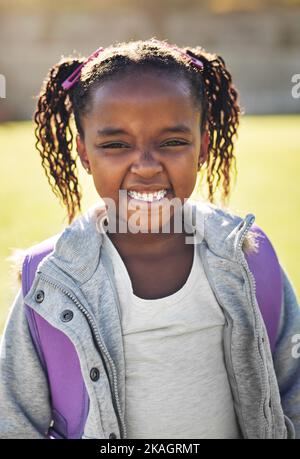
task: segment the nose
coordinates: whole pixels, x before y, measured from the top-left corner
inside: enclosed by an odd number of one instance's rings
[[[150,151],[146,151],[140,152],[135,160],[132,164],[130,170],[131,172],[139,175],[145,178],[150,178],[163,171],[163,167],[160,161],[157,160]]]

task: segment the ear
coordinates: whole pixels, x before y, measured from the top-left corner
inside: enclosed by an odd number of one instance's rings
[[[76,149],[78,153],[82,164],[89,174],[91,174],[91,170],[90,165],[88,158],[84,141],[80,136],[81,135],[77,134],[76,139]]]
[[[201,136],[201,143],[200,152],[198,160],[198,170],[200,170],[201,166],[206,162],[208,155],[208,149],[210,141],[210,138],[209,131],[205,129]]]

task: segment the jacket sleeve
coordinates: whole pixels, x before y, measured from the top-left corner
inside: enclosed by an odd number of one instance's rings
[[[279,331],[273,356],[275,369],[281,397],[281,401],[284,413],[290,420],[294,426],[296,438],[300,439],[300,310],[294,287],[291,282],[285,269],[281,266],[282,277],[283,281],[283,298]]]
[[[1,341],[0,358],[0,439],[14,438],[40,439],[46,437],[51,418],[50,400],[47,379],[32,341],[25,313],[22,292],[20,287],[13,303],[6,323]]]

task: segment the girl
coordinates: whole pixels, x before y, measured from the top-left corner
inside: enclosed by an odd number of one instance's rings
[[[230,193],[230,172],[234,160],[233,146],[240,115],[237,92],[222,58],[199,48],[181,48],[152,39],[100,48],[87,59],[64,59],[52,68],[41,91],[35,116],[37,145],[51,187],[67,208],[69,225],[56,239],[54,248],[39,265],[30,290],[24,297],[20,288],[6,326],[2,347],[0,390],[0,437],[5,438],[47,438],[50,428],[64,438],[300,438],[300,361],[293,347],[300,328],[300,314],[294,290],[283,268],[281,319],[272,358],[269,340],[255,296],[255,283],[244,255],[251,247],[257,250],[258,245],[250,229],[255,217],[249,213],[245,219],[213,205],[215,191],[221,184],[223,205]],[[66,418],[52,406],[56,396],[42,361],[48,358],[37,351],[26,319],[24,303],[57,333],[62,333],[75,350],[88,400],[82,433],[72,430]],[[93,178],[96,189],[104,204],[94,206],[73,222],[81,200],[72,143],[75,132],[73,116],[77,132],[76,145],[82,165]],[[199,203],[189,200],[199,175],[205,171],[208,187],[208,202]],[[65,360],[58,396],[72,391],[75,381],[70,378],[69,358]],[[46,344],[49,352],[59,342],[54,338]],[[77,404],[77,397],[72,397],[69,412]],[[58,355],[65,352],[60,346]]]

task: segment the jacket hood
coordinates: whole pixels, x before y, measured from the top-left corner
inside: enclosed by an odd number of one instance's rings
[[[38,269],[43,272],[48,263],[55,264],[57,268],[73,278],[77,283],[81,284],[89,280],[97,268],[100,258],[103,235],[101,231],[103,222],[107,216],[105,205],[97,203],[89,208],[84,214],[77,218],[57,236],[53,252],[42,260]],[[186,204],[189,208],[188,217],[188,222],[192,224],[195,230],[196,242],[201,242],[204,238],[210,250],[217,255],[230,260],[235,260],[237,247],[244,228],[252,225],[255,219],[254,214],[247,214],[245,218],[233,214],[210,203],[187,200]],[[258,245],[251,230],[246,236],[242,246],[247,250],[255,249]]]

